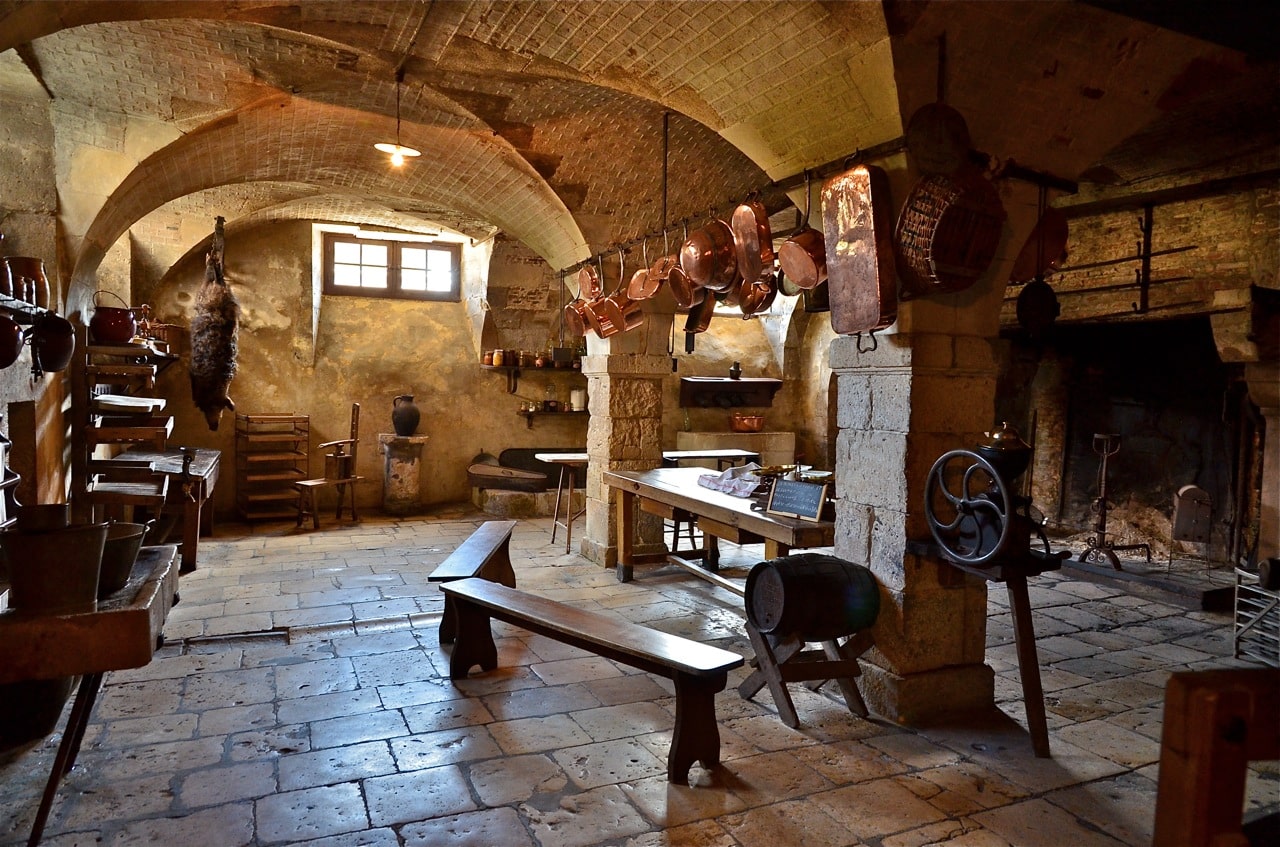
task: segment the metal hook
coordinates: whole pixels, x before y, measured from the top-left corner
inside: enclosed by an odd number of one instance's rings
[[[864,349],[862,345],[862,332],[856,333],[856,344],[859,354],[873,352],[878,348],[878,340],[874,330],[867,333],[872,345]]]

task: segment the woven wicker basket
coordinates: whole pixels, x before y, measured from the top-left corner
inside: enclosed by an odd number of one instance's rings
[[[948,175],[932,174],[921,179],[912,190],[899,216],[894,237],[897,268],[903,284],[902,297],[958,292],[971,286],[991,265],[1001,236],[1005,215],[997,190],[979,174]]]

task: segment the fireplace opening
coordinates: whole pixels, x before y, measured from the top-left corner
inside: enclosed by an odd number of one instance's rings
[[[1097,534],[1102,454],[1114,448],[1106,460],[1106,540],[1118,547],[1134,545],[1119,558],[1145,558],[1137,545],[1149,545],[1154,563],[1161,567],[1173,559],[1195,559],[1209,567],[1230,568],[1247,528],[1240,506],[1251,494],[1239,483],[1248,477],[1255,453],[1249,403],[1239,367],[1221,362],[1207,317],[1152,322],[1054,326],[1052,337],[1038,343],[1011,337],[997,387],[997,418],[1016,423],[1036,451],[1025,483],[1053,541],[1083,552]],[[1178,491],[1189,484],[1204,490],[1210,502],[1208,542],[1175,540],[1172,521]]]

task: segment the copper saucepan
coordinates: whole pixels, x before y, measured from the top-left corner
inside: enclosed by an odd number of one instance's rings
[[[811,290],[827,280],[825,238],[823,232],[809,226],[811,207],[811,191],[810,174],[805,171],[805,210],[797,221],[797,230],[779,247],[778,262],[789,281],[801,290]]]
[[[769,273],[761,278],[754,281],[749,286],[745,286],[740,296],[740,306],[744,319],[756,314],[767,311],[771,306],[777,295],[778,291],[774,276]]]
[[[680,265],[694,283],[716,292],[725,291],[735,283],[737,276],[737,265],[733,235],[729,225],[719,220],[714,220],[691,233],[682,246],[680,254]]]
[[[772,271],[774,257],[771,232],[767,213],[762,203],[757,200],[750,200],[738,206],[732,214],[730,224],[735,244],[735,256],[739,275],[750,284],[756,282],[766,270]]]

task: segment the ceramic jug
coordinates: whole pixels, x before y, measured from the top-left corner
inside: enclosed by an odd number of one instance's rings
[[[416,431],[420,418],[420,412],[414,401],[413,395],[400,395],[393,399],[392,422],[396,435],[403,437],[412,436]]]

